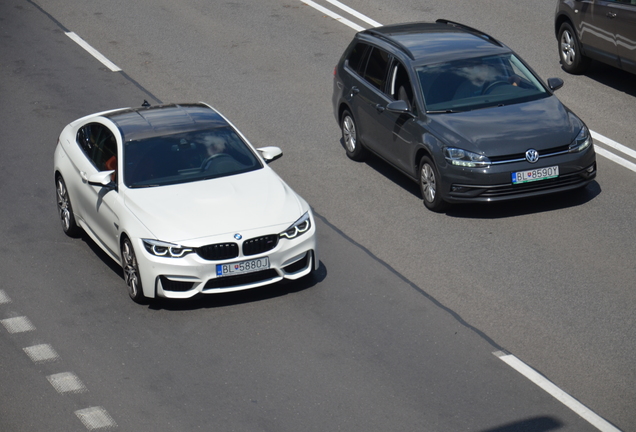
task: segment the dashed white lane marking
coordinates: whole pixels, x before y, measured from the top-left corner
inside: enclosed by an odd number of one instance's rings
[[[84,409],[75,412],[76,415],[89,431],[90,430],[113,428],[117,427],[117,425],[113,419],[103,407],[92,407]]]
[[[513,355],[499,351],[492,353],[496,356],[530,380],[591,424],[599,430],[603,432],[621,432],[621,431],[568,394],[535,370],[517,358]]]
[[[0,304],[6,304],[11,302],[11,300],[8,296],[4,290],[0,290]]]
[[[79,45],[85,50],[98,60],[112,71],[117,72],[121,71],[121,69],[113,63],[79,36],[73,32],[66,32],[66,35],[74,41]]]
[[[24,332],[31,331],[35,330],[35,327],[26,316],[20,316],[22,317],[17,317],[0,320],[0,322],[6,329],[10,333],[19,333]]]
[[[64,372],[47,376],[47,378],[51,384],[60,394],[67,393],[79,393],[86,392],[87,389],[78,377],[74,374],[70,372]]]
[[[52,362],[58,360],[59,356],[51,346],[47,344],[42,344],[23,348],[25,352],[34,363],[39,363]]]

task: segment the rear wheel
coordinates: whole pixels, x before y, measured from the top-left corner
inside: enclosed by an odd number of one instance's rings
[[[584,56],[583,56],[580,43],[576,34],[571,25],[567,21],[561,25],[558,38],[560,59],[561,61],[562,67],[567,73],[578,74],[583,73],[589,65],[590,59]]]
[[[76,237],[80,234],[81,230],[77,224],[76,224],[70,199],[65,183],[60,174],[56,178],[56,191],[58,212],[63,230],[65,234],[71,237]]]
[[[420,162],[419,175],[419,184],[424,205],[430,210],[435,212],[439,212],[443,210],[447,207],[447,203],[442,198],[440,193],[441,185],[441,179],[434,163],[428,156],[423,156]]]
[[[143,303],[146,299],[143,292],[137,259],[130,239],[126,237],[123,241],[121,247],[122,266],[124,274],[124,278],[127,286],[129,295],[134,302],[139,303]]]
[[[347,110],[345,110],[342,115],[341,120],[341,127],[343,139],[347,156],[351,159],[357,161],[362,161],[366,155],[366,151],[362,144],[358,138],[358,133],[355,121],[351,113]]]

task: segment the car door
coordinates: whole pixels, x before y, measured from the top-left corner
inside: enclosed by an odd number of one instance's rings
[[[632,73],[636,73],[636,0],[617,0],[613,6],[615,16],[613,20],[616,44],[621,65],[621,68]]]
[[[584,0],[575,2],[579,6],[579,19],[580,24],[577,30],[579,34],[579,38],[587,56],[617,67],[619,66],[618,53],[615,41],[615,36],[614,21],[615,13],[613,6],[614,1],[598,0]]]
[[[77,140],[85,158],[76,164],[81,182],[76,190],[88,234],[113,257],[118,256],[119,220],[115,208],[121,207],[117,187],[121,171],[119,166],[121,163],[117,148],[117,140],[114,133],[104,124],[94,122],[83,126],[78,130]],[[109,171],[114,169],[111,186],[89,184],[90,177],[100,171]]]
[[[383,126],[381,117],[387,102],[387,98],[384,92],[390,61],[390,55],[385,51],[376,47],[371,47],[365,67],[362,71],[362,79],[354,97],[354,115],[359,124],[359,128],[361,139],[365,146],[375,152],[383,156],[380,135],[383,134]]]
[[[380,113],[376,116],[377,127],[376,131],[377,147],[376,152],[400,169],[411,175],[415,175],[415,165],[413,159],[415,148],[414,138],[417,134],[418,125],[415,119],[416,108],[414,100],[414,93],[410,78],[404,65],[398,60],[393,58],[390,65],[384,93],[382,99],[374,109]],[[410,113],[393,112],[387,109],[388,104],[399,100],[405,101],[410,109]]]

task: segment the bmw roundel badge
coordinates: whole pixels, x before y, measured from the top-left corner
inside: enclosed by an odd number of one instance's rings
[[[234,237],[236,240],[240,240],[242,239],[242,235],[238,233],[237,232],[234,236]]]

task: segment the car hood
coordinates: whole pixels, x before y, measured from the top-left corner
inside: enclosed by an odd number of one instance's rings
[[[491,157],[523,153],[531,147],[539,151],[566,145],[573,141],[584,124],[554,96],[538,100],[510,105],[457,113],[439,114],[428,115],[429,129],[449,146],[461,148]]]
[[[265,168],[242,174],[220,178],[166,186],[128,189],[125,202],[127,207],[158,240],[180,243],[195,239],[225,234],[244,233],[253,229],[292,224],[304,213],[303,200],[272,170]]]

